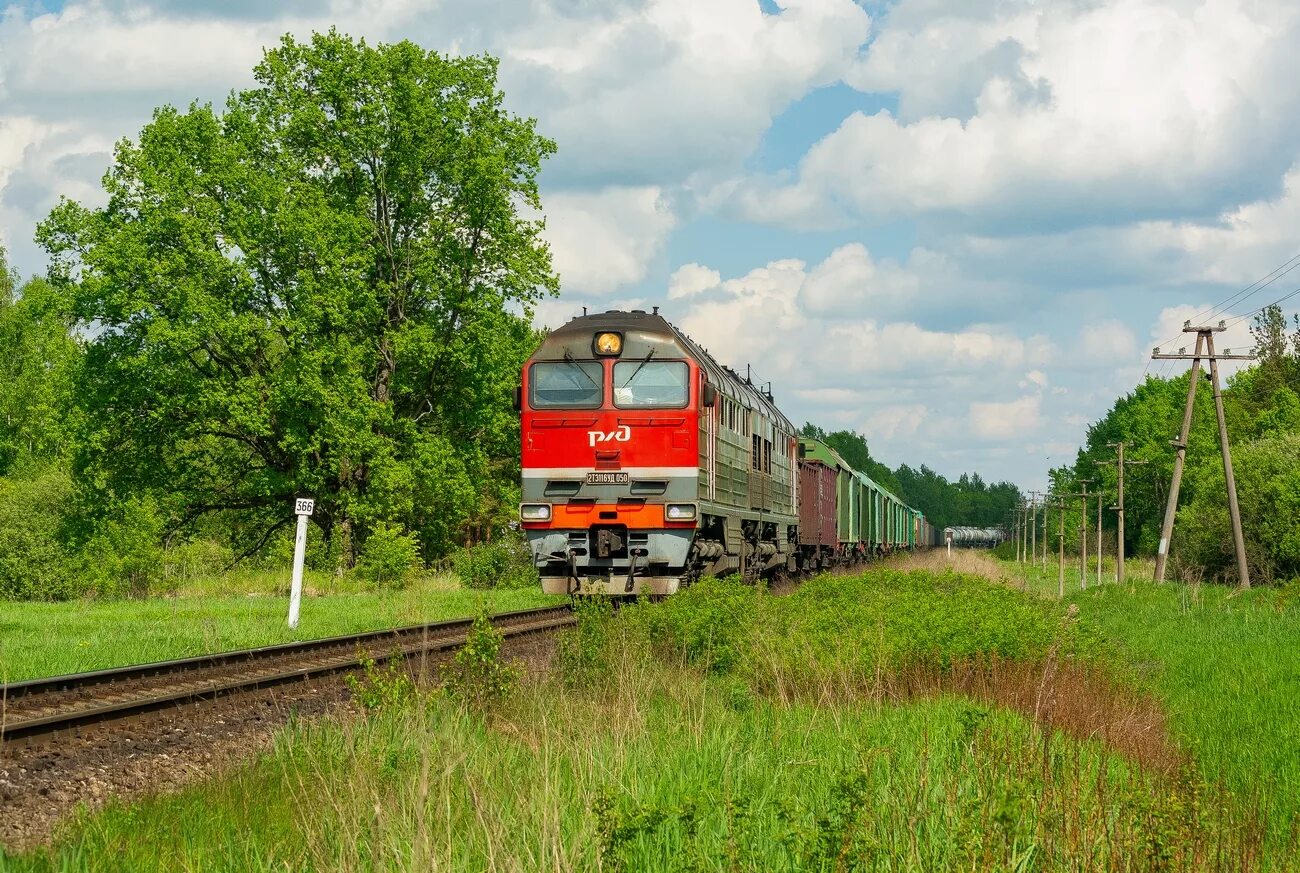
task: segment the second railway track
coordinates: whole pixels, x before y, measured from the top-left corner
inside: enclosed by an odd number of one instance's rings
[[[408,658],[448,651],[464,644],[473,619],[456,620],[220,653],[216,654],[0,685],[0,746],[7,751],[34,745],[47,745],[78,734],[93,726],[132,720],[150,714],[356,669],[366,659],[383,659],[394,655]],[[552,631],[575,623],[569,604],[495,615],[491,622],[507,638]]]

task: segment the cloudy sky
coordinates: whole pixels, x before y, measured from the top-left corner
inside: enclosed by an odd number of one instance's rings
[[[96,203],[113,141],[136,135],[157,104],[223,100],[279,35],[330,27],[383,42],[409,38],[435,50],[499,55],[503,87],[514,111],[535,117],[560,150],[542,174],[549,233],[565,293],[539,310],[539,321],[557,325],[582,309],[655,305],[733,367],[751,363],[792,419],[862,430],[878,458],[1042,486],[1047,468],[1071,459],[1087,425],[1143,376],[1153,344],[1177,347],[1180,323],[1268,276],[1227,310],[1240,315],[1300,288],[1300,271],[1273,274],[1300,253],[1300,6],[1293,0],[706,0],[284,0],[111,0],[4,4],[0,4],[0,240],[24,274],[45,269],[32,229],[61,195]],[[1243,320],[1222,344],[1249,346]]]

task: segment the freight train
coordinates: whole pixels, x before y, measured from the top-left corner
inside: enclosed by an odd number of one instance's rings
[[[854,468],[822,441],[801,437],[768,393],[717,360],[655,311],[614,311],[577,317],[549,334],[524,366],[516,404],[521,414],[522,497],[520,519],[546,593],[668,596],[703,575],[738,574],[753,579],[846,566],[896,551],[940,544],[940,534],[919,512]]]

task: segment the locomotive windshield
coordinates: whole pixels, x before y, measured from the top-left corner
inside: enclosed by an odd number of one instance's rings
[[[620,361],[614,365],[614,404],[620,408],[681,408],[686,406],[689,398],[689,369],[684,361],[655,361],[648,359],[640,361]]]
[[[529,380],[529,401],[533,409],[560,408],[596,408],[601,406],[603,401],[603,365],[597,361],[567,361],[539,362],[532,365]]]

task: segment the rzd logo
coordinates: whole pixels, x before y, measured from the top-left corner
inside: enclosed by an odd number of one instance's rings
[[[630,441],[631,433],[630,426],[624,425],[610,432],[605,432],[597,430],[588,432],[589,442],[589,446],[593,447],[599,443],[612,441],[619,442],[625,442]]]

